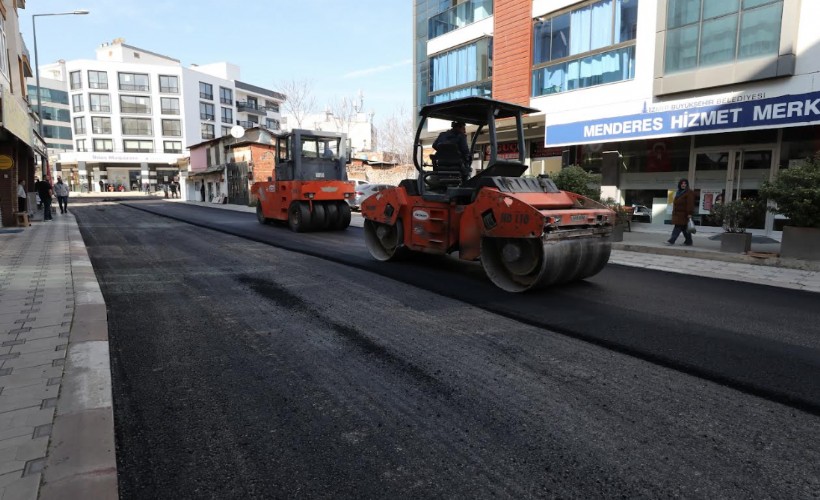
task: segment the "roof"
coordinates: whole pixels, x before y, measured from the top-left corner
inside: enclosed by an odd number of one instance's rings
[[[223,172],[226,165],[224,164],[222,165],[212,166],[207,168],[203,171],[191,172],[188,177],[204,176],[212,174]]]
[[[235,83],[236,88],[243,90],[252,92],[270,97],[284,101],[286,100],[286,96],[280,93],[253,85],[236,80]]]
[[[540,110],[502,101],[476,96],[427,105],[420,110],[420,116],[451,121],[461,121],[475,125],[486,125],[488,122],[489,110],[495,110],[495,118],[500,119],[514,117],[520,113],[525,114],[538,113]]]

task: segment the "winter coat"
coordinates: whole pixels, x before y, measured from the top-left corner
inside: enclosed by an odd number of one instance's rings
[[[65,197],[69,196],[69,190],[67,184],[58,182],[53,187],[54,195],[60,197]]]
[[[672,225],[686,225],[689,217],[693,215],[694,211],[695,197],[694,193],[691,189],[687,189],[684,193],[674,199],[672,215]]]

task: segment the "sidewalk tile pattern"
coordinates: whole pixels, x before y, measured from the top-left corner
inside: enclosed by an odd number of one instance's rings
[[[73,317],[74,299],[68,236],[69,224],[67,220],[56,219],[54,224],[34,224],[22,233],[0,235],[0,499],[36,499],[40,487],[63,370],[67,339]]]

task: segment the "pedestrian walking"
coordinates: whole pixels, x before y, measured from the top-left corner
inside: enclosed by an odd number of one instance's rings
[[[69,194],[69,190],[67,186],[58,175],[57,182],[54,186],[54,193],[57,198],[60,211],[61,215],[67,213],[67,207]]]
[[[170,184],[171,198],[177,198],[177,187],[175,183],[173,182]]]
[[[687,179],[681,179],[678,184],[673,203],[672,218],[672,223],[674,226],[670,239],[665,242],[670,245],[674,245],[679,235],[683,233],[685,239],[683,244],[690,247],[693,243],[691,235],[687,230],[687,225],[694,212],[695,198],[694,192],[690,189]]]
[[[164,193],[164,196],[167,200],[169,197],[169,189],[167,184],[163,184],[162,187],[162,189]]]
[[[103,180],[99,180],[100,193],[101,192],[105,192],[105,184]]]
[[[35,184],[35,189],[43,205],[44,211],[44,221],[49,221],[53,220],[51,210],[51,206],[53,193],[53,189],[47,177]]]
[[[200,195],[201,193],[202,202],[204,202],[206,201],[205,196],[205,185],[204,181],[203,181],[200,186]]]
[[[18,184],[17,190],[18,206],[18,212],[27,212],[27,194],[25,188],[25,180],[21,179]]]

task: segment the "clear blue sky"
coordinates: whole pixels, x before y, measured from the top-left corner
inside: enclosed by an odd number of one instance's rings
[[[179,59],[184,66],[225,61],[240,65],[242,81],[275,90],[275,82],[293,79],[311,79],[320,110],[335,97],[354,97],[361,89],[365,97],[365,109],[375,111],[377,123],[389,116],[399,105],[412,108],[412,2],[407,0],[195,0],[29,0],[20,12],[21,32],[34,60],[31,15],[85,9],[92,12],[87,16],[37,17],[38,56],[41,65],[64,59],[93,59],[99,44],[121,37],[131,45]]]

